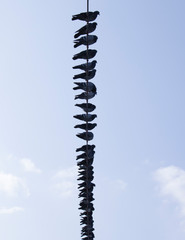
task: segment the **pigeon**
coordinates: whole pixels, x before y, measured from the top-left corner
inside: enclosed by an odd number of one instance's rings
[[[97,61],[96,60],[92,60],[94,61],[83,64],[78,65],[73,67],[73,69],[80,69],[85,71],[94,69],[96,65]]]
[[[84,92],[80,94],[75,96],[75,100],[78,99],[92,99],[96,94],[96,93],[89,91],[91,92],[86,93],[88,92]]]
[[[84,166],[80,166],[79,169],[79,171],[83,170],[84,171],[93,171],[94,167],[92,166],[86,166],[88,167]]]
[[[91,189],[95,187],[95,184],[90,182],[87,183],[85,182],[78,184],[78,189],[85,187],[88,189]]]
[[[96,74],[96,70],[94,69],[91,71],[86,72],[88,73],[84,72],[80,74],[74,75],[73,79],[77,79],[80,78],[85,80],[89,80],[93,78],[94,78],[95,74]]]
[[[78,137],[82,139],[87,141],[91,141],[93,139],[94,135],[92,132],[82,132],[84,133],[80,133],[76,135]]]
[[[74,126],[74,128],[79,128],[84,130],[88,129],[86,130],[92,130],[98,125],[95,123],[89,123],[87,124],[79,124]]]
[[[79,198],[82,197],[83,197],[93,198],[93,193],[90,193],[83,192],[79,193]]]
[[[90,169],[88,170],[84,170],[77,173],[79,173],[78,176],[83,176],[87,174],[92,175],[94,174],[94,171]],[[82,155],[82,154],[81,153],[81,155]]]
[[[93,203],[85,202],[80,202],[80,204],[79,205],[83,208],[81,209],[84,210],[86,209],[83,209],[84,208],[88,206],[89,208],[93,207]]]
[[[92,181],[94,178],[94,176],[82,176],[77,179],[79,181],[83,181],[87,180]]]
[[[76,104],[74,105],[81,108],[86,112],[91,112],[95,110],[96,108],[96,106],[90,103],[84,103],[80,104]]]
[[[90,49],[88,50],[86,50],[74,55],[73,60],[80,59],[90,59],[94,57],[96,55],[97,51],[98,50]]]
[[[88,82],[75,82],[73,83],[77,85],[77,87],[74,87],[73,90],[77,90],[80,89],[86,91],[90,91],[96,93],[97,93],[97,90],[95,84],[94,84],[91,82],[86,83]]]
[[[91,23],[87,24],[78,30],[76,32],[74,36],[74,38],[78,38],[80,36],[85,34],[92,33],[94,30],[95,32],[96,26],[97,28],[97,23],[95,22],[93,23]]]
[[[88,166],[86,165],[91,166],[93,163],[94,159],[93,158],[89,159],[87,160],[89,161],[83,160],[77,163],[78,167],[79,166],[83,165]]]
[[[87,159],[94,157],[95,151],[91,151],[91,152],[87,154],[85,153],[83,153],[77,156],[76,159],[77,160],[82,158],[82,159],[86,158],[84,159],[89,158]]]
[[[90,45],[91,45],[95,43],[96,43],[96,42],[98,39],[99,38],[95,35],[87,35],[89,36],[85,36],[75,40],[74,41],[75,45],[74,43],[74,48],[75,48],[81,45],[87,45],[85,46]]]
[[[77,147],[76,152],[90,150],[90,151],[94,150],[95,146],[94,144],[92,145],[84,145],[80,148],[78,148]]]
[[[94,120],[97,116],[96,114],[81,114],[79,115],[72,116],[75,118],[83,121],[89,121],[90,122]]]
[[[72,16],[72,20],[77,20],[88,21],[90,22],[95,20],[100,13],[98,12],[100,11],[96,11],[94,12],[83,12],[79,14],[74,15]]]

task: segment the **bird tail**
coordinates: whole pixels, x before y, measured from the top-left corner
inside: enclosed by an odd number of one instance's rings
[[[72,18],[72,20],[77,20],[77,16],[75,15],[73,15]]]
[[[78,79],[80,77],[78,75],[74,75],[73,79]]]
[[[81,66],[79,65],[75,66],[74,65],[73,69],[77,69]]]
[[[79,59],[78,58],[75,54],[73,57],[73,60]]]
[[[83,45],[79,42],[77,42],[76,44],[75,42],[74,48],[76,48],[81,45]]]
[[[74,38],[78,38],[81,34],[78,32],[74,35]]]
[[[73,90],[77,90],[81,88],[78,87],[74,87]]]
[[[79,95],[76,95],[74,99],[75,99],[75,100],[79,98]]]

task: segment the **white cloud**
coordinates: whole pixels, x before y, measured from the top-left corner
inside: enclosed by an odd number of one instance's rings
[[[69,168],[63,169],[56,173],[55,177],[54,175],[54,180],[57,182],[54,185],[54,187],[59,193],[61,197],[68,197],[72,196],[77,187],[76,179],[77,175],[77,167],[75,166]]]
[[[41,170],[35,166],[35,165],[31,159],[27,158],[24,158],[20,160],[21,164],[23,167],[25,171],[30,172],[41,173]]]
[[[7,174],[2,172],[0,172],[0,192],[4,193],[9,196],[17,196],[19,192],[20,193],[22,192],[28,196],[30,195],[29,189],[27,187],[22,178],[15,176],[11,174]]]
[[[10,208],[1,208],[0,210],[0,214],[12,214],[17,212],[21,212],[25,210],[24,209],[20,207],[14,207]]]
[[[154,179],[159,183],[159,187],[160,191],[163,196],[167,196],[174,200],[178,205],[180,207],[180,211],[183,217],[184,215],[185,217],[185,171],[182,169],[178,167],[174,166],[170,166],[166,167],[160,168],[154,172]]]

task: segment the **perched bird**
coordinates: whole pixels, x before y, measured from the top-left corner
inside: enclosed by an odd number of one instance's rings
[[[94,167],[92,166],[80,166],[79,169],[79,171],[83,170],[84,171],[93,171]]]
[[[78,173],[78,176],[83,176],[87,174],[92,175],[94,174],[94,171],[89,169],[88,170],[78,171],[79,175]]]
[[[83,64],[78,65],[73,67],[73,69],[80,69],[86,71],[87,70],[91,70],[95,68],[97,61],[96,60],[92,60],[94,61]]]
[[[96,94],[97,93],[93,92],[89,91],[91,92],[83,92],[80,94],[75,96],[75,100],[78,99],[92,99]]]
[[[74,55],[73,60],[80,59],[90,59],[94,57],[96,55],[97,51],[98,50],[90,49],[88,50],[86,50]]]
[[[95,187],[95,184],[89,181],[87,182],[85,182],[78,184],[78,189],[85,187],[87,187],[87,189],[90,189]]]
[[[89,33],[93,33],[91,32],[95,31],[96,27],[97,27],[97,23],[95,22],[93,23],[91,23],[87,24],[78,30],[76,32],[74,36],[74,38],[78,38],[79,36]]]
[[[89,154],[83,153],[81,154],[76,157],[76,160],[82,159],[86,158],[84,159],[89,158],[87,159],[92,158],[93,158],[95,153],[95,151],[92,151],[88,153]]]
[[[75,118],[83,121],[87,121],[90,122],[94,120],[97,116],[96,114],[81,114],[73,116]]]
[[[86,44],[91,45],[95,43],[96,43],[96,42],[98,38],[96,35],[87,35],[89,36],[85,36],[75,40],[74,41],[75,44],[74,47],[75,48],[81,45],[88,45]]]
[[[94,158],[90,158],[92,159],[88,159],[88,163],[86,160],[83,160],[77,163],[78,166],[84,165],[82,166],[88,166],[86,165],[91,166],[93,164]]]
[[[95,110],[96,108],[96,106],[90,103],[84,103],[80,104],[76,104],[74,105],[81,108],[86,112],[91,112]]]
[[[82,133],[78,133],[76,136],[82,139],[87,141],[91,141],[94,137],[94,134],[91,132],[84,132]]]
[[[94,129],[97,125],[96,123],[89,123],[87,124],[79,124],[74,126],[74,128],[79,128],[85,130],[87,129],[90,130]]]
[[[90,210],[94,210],[93,204],[91,203],[87,203],[89,204],[80,204],[80,207],[77,209],[81,210],[84,210],[89,209]]]
[[[85,80],[89,80],[93,78],[94,78],[94,77],[96,73],[96,69],[91,70],[93,71],[88,71],[88,73],[85,72],[80,74],[74,75],[73,79],[79,79],[80,78]]]
[[[88,150],[89,152],[89,150],[92,151],[94,150],[96,146],[94,144],[92,145],[84,145],[81,147],[76,149],[76,152],[83,151],[84,151]]]
[[[87,175],[83,176],[82,176],[77,179],[78,181],[82,181],[87,180],[92,181],[94,178],[94,176],[88,176],[90,175],[86,176]]]
[[[96,84],[94,84],[91,82],[86,83],[88,82],[75,82],[73,83],[77,85],[77,87],[74,87],[73,90],[77,90],[81,89],[79,90],[89,91],[97,93],[97,89],[95,85]]]
[[[72,16],[72,20],[77,20],[88,21],[90,22],[95,20],[100,13],[98,12],[100,11],[93,11],[95,12],[90,12],[86,13],[88,12],[83,12],[79,14],[74,15]]]

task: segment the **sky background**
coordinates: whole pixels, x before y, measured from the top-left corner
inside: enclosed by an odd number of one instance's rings
[[[91,101],[98,106],[96,110],[98,127],[94,131],[95,136],[93,141],[96,145],[95,164],[95,210],[94,214],[96,239],[159,240],[183,240],[185,236],[185,115],[184,109],[185,97],[185,32],[184,28],[185,16],[185,0],[131,0],[99,1],[91,0],[90,10],[99,10],[101,15],[97,18],[98,26],[96,32],[99,41],[91,48],[97,49],[97,73],[93,81],[98,87],[98,95]],[[73,75],[79,72],[71,67],[84,61],[72,61],[73,55],[83,50],[83,47],[73,49],[73,34],[85,23],[78,21],[71,22],[71,16],[86,10],[86,1],[40,0],[0,0],[0,227],[0,239],[11,240],[64,240],[80,239],[80,233],[78,203],[79,203],[76,176],[76,148],[85,143],[74,135],[78,132],[72,127],[79,122],[71,116],[82,112],[74,106]]]

